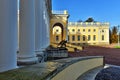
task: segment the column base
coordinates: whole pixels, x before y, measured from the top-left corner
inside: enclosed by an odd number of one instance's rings
[[[14,69],[18,68],[18,66],[12,65],[13,66],[7,65],[0,65],[0,72],[2,72]]]
[[[19,57],[17,61],[17,65],[30,65],[38,63],[38,58],[36,57],[28,57],[24,58],[26,57],[22,58],[24,57]]]

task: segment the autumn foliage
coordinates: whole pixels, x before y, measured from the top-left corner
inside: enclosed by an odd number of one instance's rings
[[[113,43],[117,43],[118,41],[118,36],[117,32],[118,34],[117,26],[115,26],[111,29],[113,30],[110,30],[110,42]]]

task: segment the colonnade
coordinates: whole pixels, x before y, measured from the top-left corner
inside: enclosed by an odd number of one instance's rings
[[[6,71],[12,69],[17,68],[17,62],[19,63],[32,64],[38,62],[38,57],[37,59],[36,54],[42,54],[43,56],[43,52],[42,52],[49,44],[49,13],[46,6],[46,0],[20,0],[19,5],[20,3],[19,14],[19,21],[17,21],[18,19],[18,4],[17,0],[0,0],[0,72]],[[17,46],[19,46],[19,53],[15,53],[17,52]],[[19,40],[19,45],[17,45],[17,43]],[[18,24],[19,22],[19,26],[18,28]],[[18,37],[19,34],[19,39]]]

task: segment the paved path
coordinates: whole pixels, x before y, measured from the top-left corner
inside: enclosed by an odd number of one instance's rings
[[[116,65],[120,66],[120,49],[110,48],[95,46],[88,46],[84,47],[84,50],[83,51],[75,52],[69,52],[69,56],[72,57],[78,57],[81,56],[79,57],[86,56],[104,56],[105,58],[105,63],[108,64]]]

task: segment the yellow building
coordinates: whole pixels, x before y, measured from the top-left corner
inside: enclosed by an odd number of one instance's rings
[[[83,44],[98,45],[110,44],[109,43],[109,25],[110,27],[109,23],[92,22],[69,22],[68,25],[67,30],[69,31],[66,31],[67,33],[66,37],[67,36],[68,36],[67,39],[69,43],[80,45]],[[53,39],[55,43],[57,43],[61,41],[61,34],[62,32],[60,27],[58,26],[54,28],[53,29],[53,33],[54,37]]]

